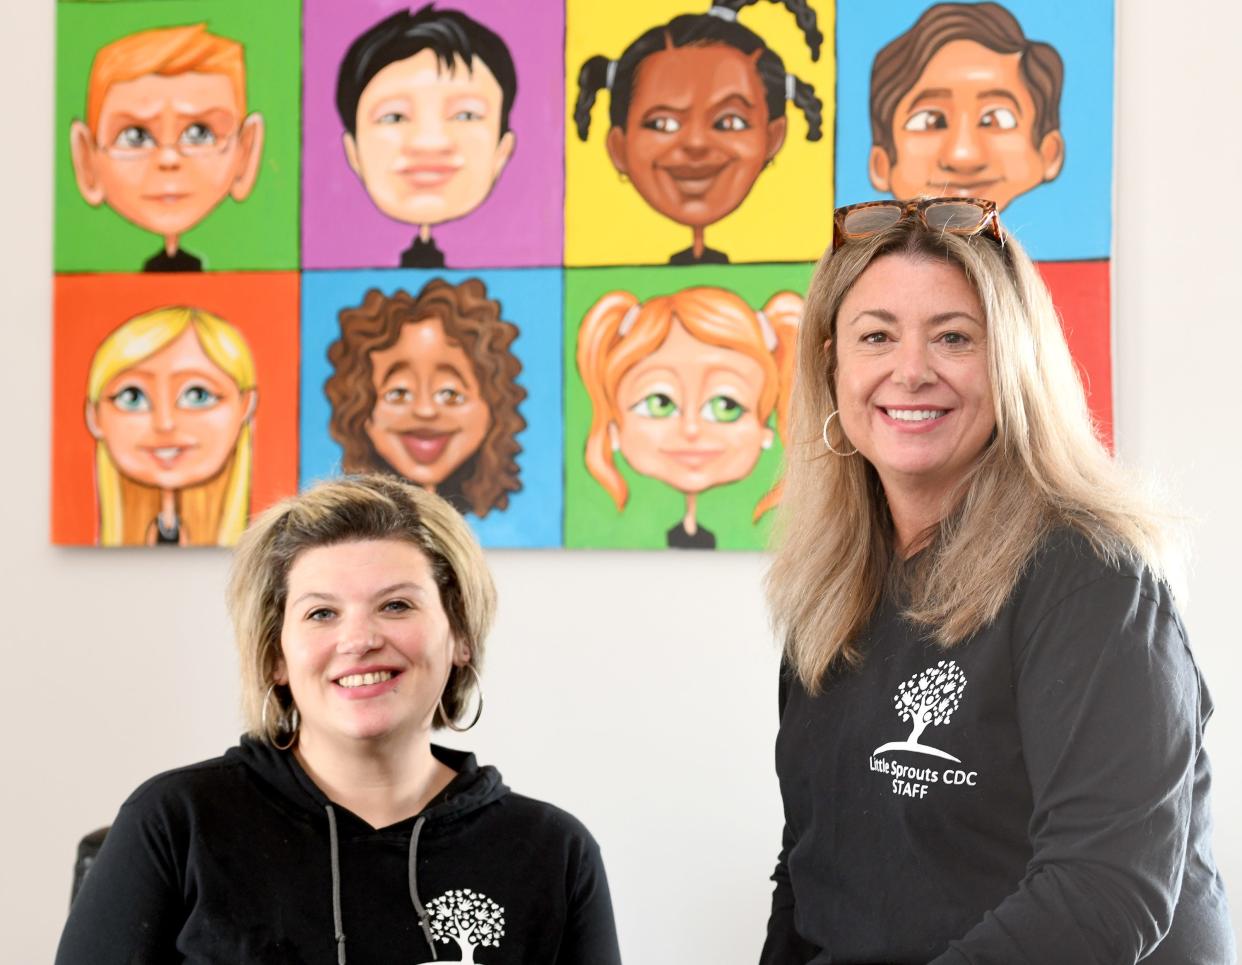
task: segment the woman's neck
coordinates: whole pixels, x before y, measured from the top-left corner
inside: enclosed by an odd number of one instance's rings
[[[909,558],[925,547],[928,541],[928,536],[945,516],[945,493],[939,489],[932,490],[889,486],[885,486],[885,494],[894,530],[894,550],[901,558]]]
[[[426,736],[413,747],[407,742],[380,743],[359,740],[354,747],[339,748],[304,734],[293,752],[309,777],[331,801],[346,808],[376,828],[386,827],[416,815],[451,782],[456,773],[431,755],[430,740]]]

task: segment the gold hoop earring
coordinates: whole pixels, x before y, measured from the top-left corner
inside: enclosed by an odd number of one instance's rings
[[[841,457],[848,457],[858,453],[856,445],[852,452],[842,452],[836,449],[829,440],[829,426],[832,419],[838,415],[839,410],[834,409],[825,420],[822,431],[822,437],[824,444],[829,451]]]
[[[480,677],[472,662],[461,665],[473,674],[474,680],[474,687],[477,692],[477,707],[473,718],[469,724],[464,727],[459,726],[446,712],[442,702],[442,696],[437,702],[437,706],[441,719],[446,727],[454,732],[463,733],[472,729],[478,722],[483,711],[484,701]]]
[[[269,738],[268,721],[268,709],[269,703],[273,698],[276,684],[272,683],[264,695],[261,711],[261,729],[264,735],[276,749],[283,751],[290,749],[297,740],[300,723],[300,715],[295,705],[287,718],[281,712],[281,717],[277,722],[277,733],[289,733],[289,738],[286,743],[282,745],[275,739]]]

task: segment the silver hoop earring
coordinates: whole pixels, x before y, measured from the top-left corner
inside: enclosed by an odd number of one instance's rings
[[[271,740],[272,745],[277,749],[282,751],[290,749],[296,742],[300,725],[300,715],[295,705],[287,718],[282,717],[277,723],[277,733],[289,733],[288,741],[282,745],[276,739]],[[274,695],[275,683],[269,686],[264,696],[261,711],[261,729],[264,735],[268,736],[268,706]]]
[[[477,692],[477,707],[473,718],[469,724],[463,727],[456,724],[446,712],[442,702],[442,698],[437,700],[437,705],[441,719],[446,727],[451,730],[460,733],[468,732],[478,723],[483,710],[484,700],[480,677],[472,662],[462,665],[474,675],[474,687]]]
[[[835,409],[826,418],[823,426],[822,437],[824,444],[829,451],[839,456],[846,457],[852,456],[858,452],[857,446],[850,452],[842,452],[836,449],[829,440],[829,426],[833,418],[837,416],[839,410]]]

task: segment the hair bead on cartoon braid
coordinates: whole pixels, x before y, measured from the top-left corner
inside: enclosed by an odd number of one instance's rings
[[[789,73],[786,83],[788,88],[792,88],[792,93],[789,99],[794,105],[802,111],[806,119],[808,126],[807,141],[816,141],[822,139],[823,105],[822,100],[817,96],[813,87],[808,83]]]

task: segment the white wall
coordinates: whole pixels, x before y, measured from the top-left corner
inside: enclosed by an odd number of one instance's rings
[[[692,959],[730,964],[755,961],[765,921],[769,871],[779,837],[780,809],[770,758],[775,726],[775,656],[760,604],[760,557],[507,552],[491,554],[502,595],[501,621],[491,644],[487,714],[468,743],[526,793],[554,800],[582,817],[604,845],[627,962],[657,965]],[[0,706],[0,956],[14,964],[50,961],[66,907],[75,842],[82,833],[109,821],[128,790],[155,771],[219,753],[239,732],[231,646],[221,603],[226,554],[54,549],[48,543],[53,4],[9,1],[0,8],[0,91],[4,91],[0,254],[6,297],[1,324],[10,342],[0,401],[12,433],[0,515],[0,588],[7,608],[0,638],[6,679]],[[1186,619],[1219,707],[1208,740],[1216,763],[1217,855],[1235,895],[1235,923],[1242,925],[1242,769],[1232,752],[1242,741],[1242,665],[1234,607],[1239,461],[1232,415],[1242,353],[1242,317],[1237,296],[1242,260],[1230,180],[1242,163],[1242,134],[1235,118],[1242,15],[1234,6],[1202,0],[1125,0],[1119,15],[1116,312],[1118,449],[1127,460],[1166,475],[1196,522],[1198,551]]]

